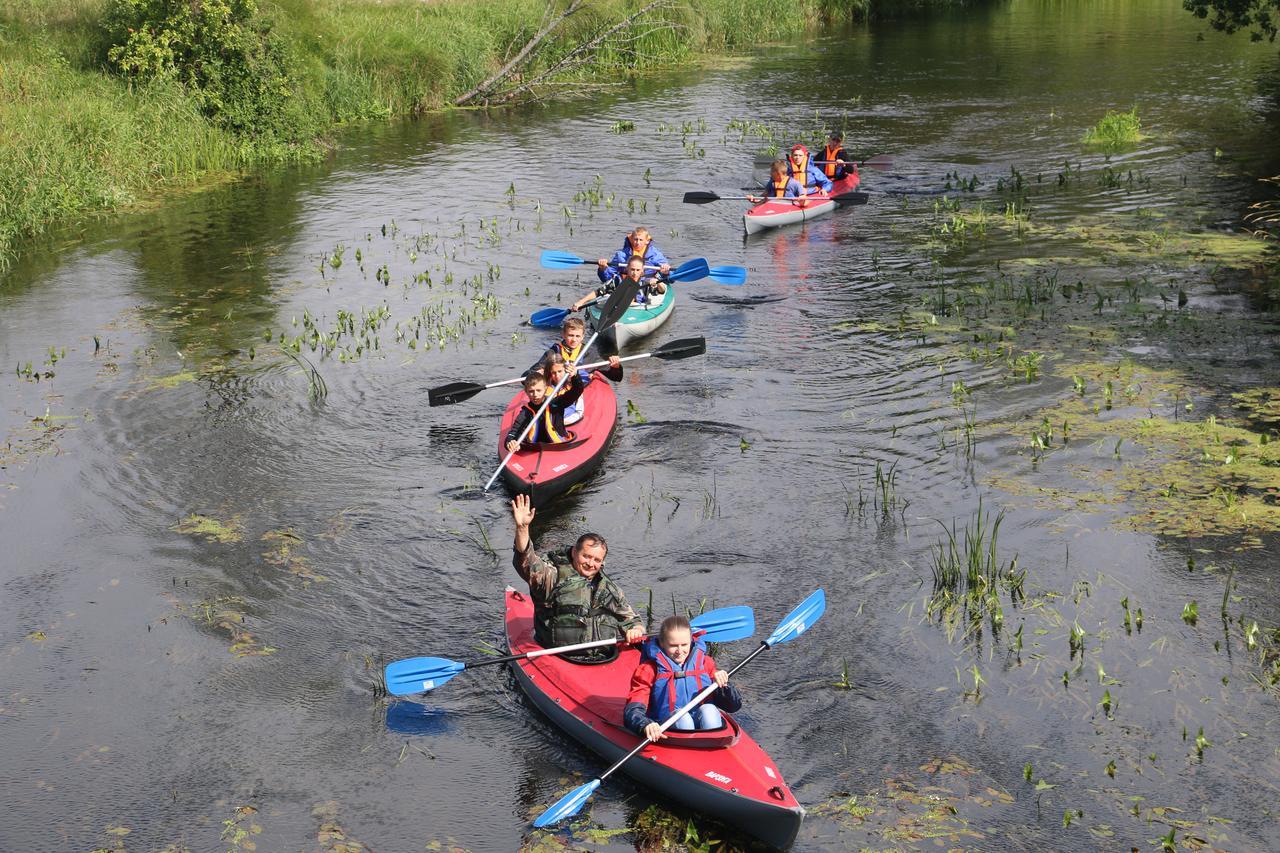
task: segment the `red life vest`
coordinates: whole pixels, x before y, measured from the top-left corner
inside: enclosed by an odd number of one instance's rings
[[[657,675],[650,694],[647,716],[661,723],[673,715],[675,711],[689,703],[698,693],[714,683],[714,666],[706,652],[705,642],[701,639],[695,639],[689,656],[682,666],[677,664],[662,651],[656,638],[650,638],[641,648],[642,657],[655,665]]]
[[[824,146],[824,151],[822,159],[826,161],[834,161],[838,156],[843,147],[839,146],[833,150],[828,146]],[[838,165],[832,162],[827,162],[823,167],[824,174],[830,178],[835,178],[837,173]]]

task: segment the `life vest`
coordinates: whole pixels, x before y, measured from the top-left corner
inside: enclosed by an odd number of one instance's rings
[[[652,243],[652,237],[645,241],[641,246],[637,247],[636,243],[629,234],[625,239],[624,243],[628,248],[630,255],[638,255],[648,261],[648,251]]]
[[[830,161],[836,160],[843,147],[839,146],[833,150],[828,146],[824,146],[824,150],[822,159],[828,161],[823,167],[823,171],[828,178],[835,178],[839,167],[836,163]]]
[[[552,406],[547,406],[537,424],[530,433],[528,440],[534,443],[561,443],[571,440],[573,436],[571,432],[563,429],[563,421],[560,429],[557,429],[556,420]],[[537,407],[527,402],[524,407],[531,417],[536,416],[541,404]]]
[[[786,196],[786,189],[790,179],[787,175],[780,180],[771,180],[770,187],[771,197],[782,198]]]
[[[558,341],[552,346],[564,359],[567,362],[571,361],[576,362],[581,353],[582,347],[581,343],[576,347],[571,349],[566,346],[563,341]]]
[[[789,176],[797,181],[800,185],[802,196],[808,193],[808,175],[809,157],[806,151],[804,157],[804,161],[802,165],[798,167],[788,158],[788,168]]]
[[[662,651],[657,638],[651,638],[642,645],[641,656],[655,665],[657,677],[651,690],[647,714],[649,718],[662,723],[691,701],[705,688],[714,684],[714,666],[706,652],[706,643],[701,639],[695,639],[689,656],[683,665],[677,664]]]
[[[624,598],[612,580],[601,572],[596,575],[597,582],[582,577],[572,565],[571,547],[546,555],[546,560],[557,569],[557,581],[550,595],[544,599],[537,588],[531,588],[535,606],[535,638],[545,648],[623,637],[623,633],[613,611],[625,609]]]

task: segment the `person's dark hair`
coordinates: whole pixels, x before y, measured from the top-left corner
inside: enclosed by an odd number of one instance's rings
[[[686,617],[679,615],[673,615],[664,619],[660,626],[659,633],[659,638],[661,642],[665,642],[670,632],[683,629],[689,630],[692,635],[692,628],[690,622]]]
[[[838,143],[843,141],[843,133],[838,130],[834,130],[829,135],[829,139]]]
[[[583,547],[588,546],[600,545],[604,547],[607,557],[608,545],[604,537],[595,533],[589,532],[581,535],[577,540],[574,546],[574,552],[580,552]]]
[[[563,355],[558,351],[552,350],[545,355],[538,369],[545,374],[549,374],[549,367],[556,364],[565,364],[566,361]]]
[[[538,383],[547,384],[546,376],[539,370],[532,370],[524,378],[522,386],[526,390]]]

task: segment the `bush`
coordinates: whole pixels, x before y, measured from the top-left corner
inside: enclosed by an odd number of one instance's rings
[[[293,141],[306,134],[306,122],[292,95],[298,86],[290,55],[283,41],[273,33],[270,21],[259,14],[256,0],[111,0],[105,19],[110,45],[106,57],[113,68],[137,80],[181,83],[207,116],[238,135]]]

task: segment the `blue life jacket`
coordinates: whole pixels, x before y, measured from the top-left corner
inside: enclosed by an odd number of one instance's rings
[[[655,663],[657,674],[650,695],[647,713],[649,718],[660,723],[665,722],[674,712],[688,703],[701,691],[714,683],[713,675],[714,669],[706,650],[706,643],[701,639],[695,639],[689,656],[683,666],[676,663],[662,651],[656,637],[647,640],[641,648],[642,659]]]

